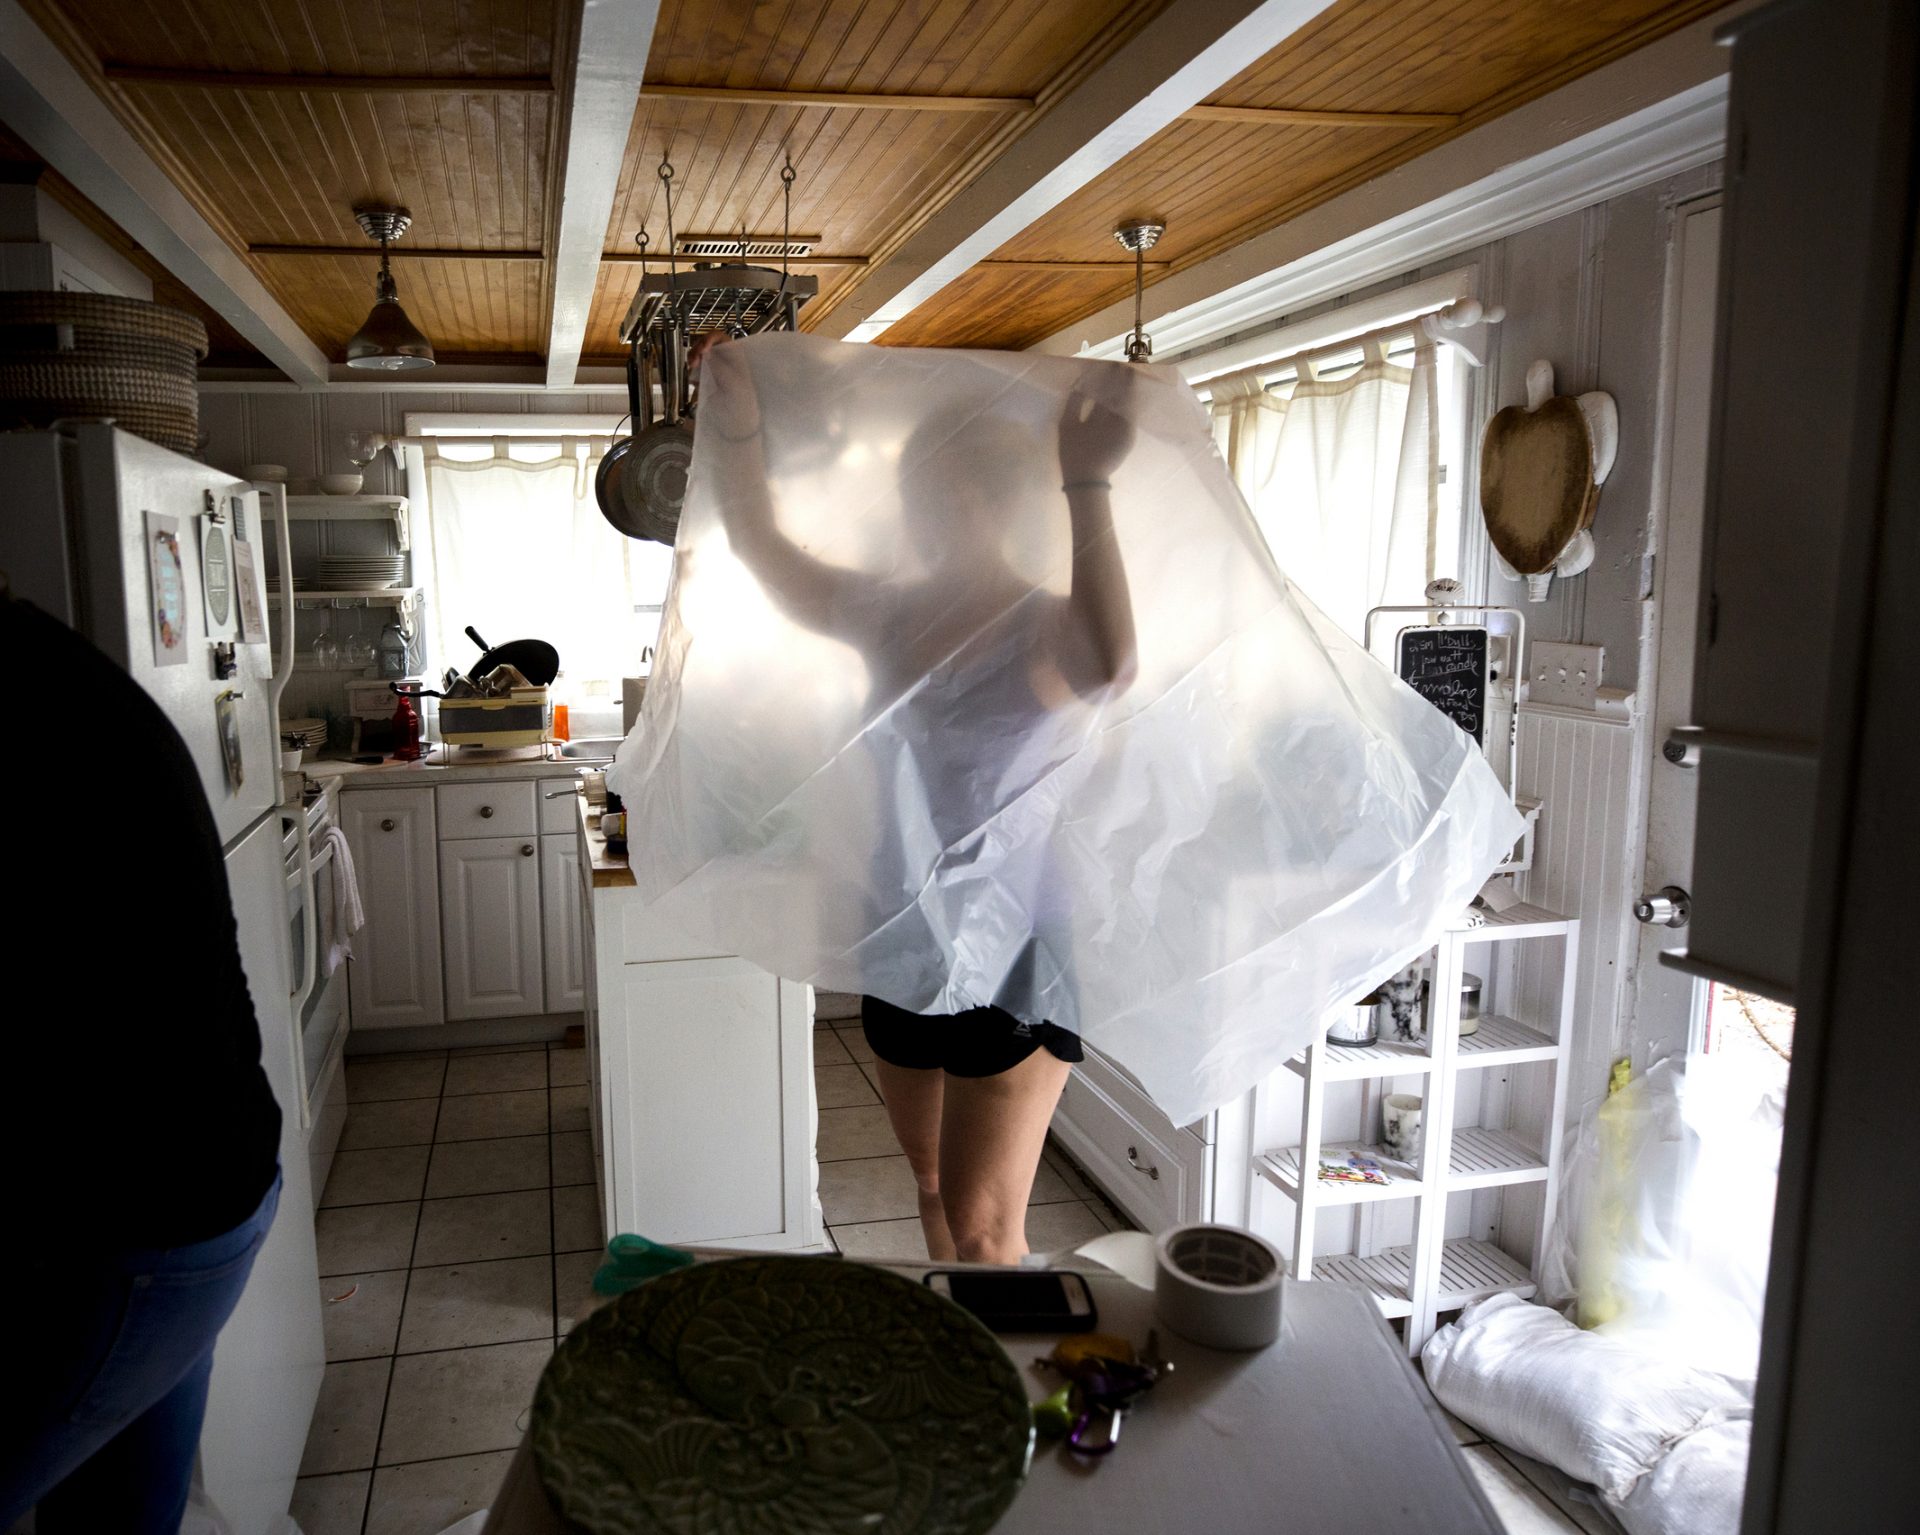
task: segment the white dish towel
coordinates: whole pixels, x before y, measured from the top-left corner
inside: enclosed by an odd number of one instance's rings
[[[365,926],[365,916],[349,845],[344,833],[338,826],[330,826],[322,838],[322,850],[332,848],[334,864],[334,878],[332,886],[332,926],[333,940],[325,957],[324,973],[331,976],[351,954],[351,935]]]

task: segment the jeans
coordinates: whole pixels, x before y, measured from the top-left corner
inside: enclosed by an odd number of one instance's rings
[[[256,1211],[237,1227],[209,1240],[167,1249],[107,1249],[77,1254],[76,1272],[63,1272],[59,1264],[34,1265],[47,1280],[29,1312],[12,1311],[14,1323],[29,1332],[25,1348],[14,1351],[0,1413],[0,1531],[36,1505],[38,1535],[85,1531],[97,1535],[174,1535],[185,1509],[206,1401],[214,1343],[239,1299],[275,1214],[282,1183],[277,1175]]]

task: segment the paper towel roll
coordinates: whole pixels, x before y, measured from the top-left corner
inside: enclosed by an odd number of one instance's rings
[[[1218,1349],[1249,1350],[1265,1347],[1278,1337],[1281,1318],[1281,1282],[1285,1264],[1277,1250],[1254,1233],[1213,1223],[1176,1226],[1159,1236],[1156,1245],[1155,1311],[1160,1321],[1188,1340]]]

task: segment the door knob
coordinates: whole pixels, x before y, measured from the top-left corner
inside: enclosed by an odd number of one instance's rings
[[[520,849],[521,856],[526,857],[533,856],[536,850],[533,845],[523,845]]]
[[[1634,903],[1633,914],[1640,923],[1677,928],[1685,927],[1689,922],[1691,905],[1689,893],[1681,887],[1669,885],[1654,893],[1643,895]]]
[[[484,805],[480,807],[479,813],[482,818],[492,818],[494,814],[494,808],[490,805]]]
[[[392,832],[395,828],[395,821],[389,817],[380,821],[381,829],[385,832]]]

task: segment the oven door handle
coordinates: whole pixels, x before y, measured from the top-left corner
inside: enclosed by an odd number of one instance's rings
[[[304,1049],[301,1034],[305,1006],[313,991],[317,976],[317,925],[315,875],[317,866],[312,848],[310,832],[304,813],[294,817],[301,905],[302,941],[301,973],[290,1001],[295,1091],[303,1130],[311,1130],[312,1121]]]

